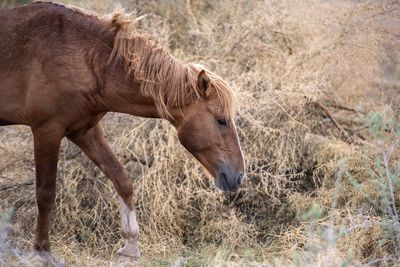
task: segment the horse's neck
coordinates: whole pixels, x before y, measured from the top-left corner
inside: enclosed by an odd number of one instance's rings
[[[106,79],[102,96],[104,103],[107,108],[107,111],[117,112],[130,114],[136,116],[154,118],[158,118],[160,117],[153,99],[142,95],[140,88],[140,83],[127,74],[125,69],[122,64],[110,64],[106,69]]]

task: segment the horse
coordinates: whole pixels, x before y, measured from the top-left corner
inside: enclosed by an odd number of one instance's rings
[[[244,179],[244,160],[234,121],[234,95],[232,90],[222,78],[201,65],[182,62],[136,27],[135,19],[121,10],[102,16],[82,9],[49,2],[35,2],[13,8],[0,10],[0,126],[20,124],[30,126],[33,135],[36,182],[36,199],[38,211],[34,245],[34,251],[51,255],[49,237],[50,220],[49,215],[54,206],[58,158],[60,143],[64,136],[79,147],[86,155],[112,182],[118,194],[121,217],[121,234],[125,245],[118,251],[121,256],[136,258],[140,256],[138,241],[139,231],[133,201],[133,182],[110,148],[98,123],[107,112],[119,112],[141,117],[167,120],[175,127],[179,141],[205,168],[214,179],[216,187],[224,191],[236,191]]]

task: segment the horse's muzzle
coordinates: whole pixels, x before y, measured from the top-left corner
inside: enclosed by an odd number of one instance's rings
[[[233,192],[237,191],[244,179],[244,175],[243,171],[238,171],[226,164],[223,164],[219,169],[218,175],[216,178],[215,183],[218,188],[224,191],[229,191]]]

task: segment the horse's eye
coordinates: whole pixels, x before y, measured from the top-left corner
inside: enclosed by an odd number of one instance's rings
[[[227,122],[226,119],[218,119],[217,121],[220,126],[222,126],[226,127],[227,126]]]

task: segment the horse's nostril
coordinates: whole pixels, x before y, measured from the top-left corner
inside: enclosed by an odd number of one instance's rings
[[[218,179],[216,181],[217,187],[225,191],[229,191],[233,192],[236,191],[243,180],[243,172],[229,172],[229,170],[226,171],[225,169],[220,171],[218,175]]]

